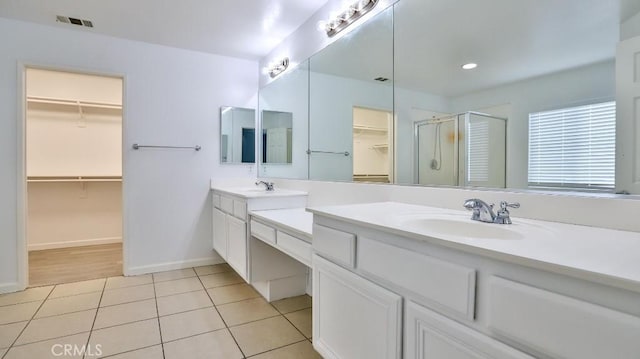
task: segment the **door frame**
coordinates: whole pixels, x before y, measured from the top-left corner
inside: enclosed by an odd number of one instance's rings
[[[127,99],[127,75],[120,73],[108,72],[90,69],[67,66],[52,65],[30,62],[17,62],[17,111],[16,128],[17,156],[16,169],[17,189],[16,214],[17,234],[16,238],[17,278],[17,291],[27,289],[29,282],[29,268],[28,257],[27,226],[28,208],[26,164],[26,115],[27,111],[26,76],[27,69],[37,69],[118,78],[122,80],[122,156],[121,160],[122,170],[122,231],[123,253],[123,274],[127,274],[129,265],[128,234],[128,206],[126,194],[126,173],[127,163],[125,154],[127,146],[125,144],[128,106],[126,105]]]

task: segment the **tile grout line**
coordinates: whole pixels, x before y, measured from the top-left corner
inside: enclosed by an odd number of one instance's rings
[[[97,306],[93,321],[92,322],[88,337],[86,342],[85,349],[89,351],[89,343],[93,333],[93,328],[94,328],[98,313],[100,309],[100,305],[103,297],[107,282],[107,278],[104,279],[104,284],[102,290]],[[85,359],[87,355],[86,351],[83,356]]]
[[[246,358],[252,358],[256,356],[260,355],[274,351],[284,348],[307,341],[306,337],[305,339],[291,343],[278,347],[262,352],[254,354]]]
[[[197,277],[204,289],[206,294],[209,298],[214,307],[214,308],[220,317],[226,329],[234,341],[243,358],[246,358],[246,355],[244,353],[237,340],[231,331],[225,320],[221,314],[207,289],[201,279],[199,275],[197,275]]]
[[[160,321],[160,317],[159,313],[157,295],[155,285],[156,284],[155,277],[153,274],[151,274],[152,278],[153,287],[154,295],[154,299],[156,310],[157,320],[160,338],[160,344],[162,351],[162,355],[163,359],[166,359],[165,351],[164,346],[164,342],[162,336],[162,329]]]
[[[307,336],[290,320],[289,319],[286,315],[280,312],[283,317],[303,336],[306,340],[308,340]],[[310,307],[306,308],[305,308],[287,313],[285,314],[289,314],[305,310],[309,309]],[[277,311],[277,308],[276,309]]]
[[[11,344],[8,348],[6,348],[7,351],[3,354],[2,358],[6,357],[21,336],[34,319],[35,316],[53,292],[56,286],[55,284],[51,289],[50,291],[37,309],[30,318],[25,326]]]

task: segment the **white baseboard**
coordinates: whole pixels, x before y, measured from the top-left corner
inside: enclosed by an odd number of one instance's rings
[[[144,274],[160,272],[164,271],[188,268],[202,266],[226,263],[223,259],[216,254],[212,255],[214,256],[203,258],[186,260],[182,261],[168,262],[156,264],[126,268],[124,272],[125,276],[128,276]]]
[[[82,240],[68,241],[41,243],[28,244],[28,251],[64,248],[76,247],[94,245],[101,245],[105,244],[122,243],[122,237],[107,237],[105,238],[86,239]]]
[[[1,284],[0,285],[0,294],[10,293],[15,292],[22,290],[22,288],[17,284],[19,283],[3,283]]]

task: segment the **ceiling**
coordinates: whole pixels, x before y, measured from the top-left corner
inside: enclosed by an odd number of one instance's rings
[[[389,14],[382,13],[345,37],[311,58],[311,70],[369,81],[379,76],[392,77],[397,87],[449,97],[460,96],[471,92],[613,59],[619,36],[621,19],[629,18],[628,13],[639,10],[639,0],[546,0],[524,1],[502,0],[402,0],[396,3],[392,21]],[[461,65],[475,61],[480,67],[471,71],[462,70]],[[392,47],[396,56],[385,55]],[[393,30],[387,24],[393,22]]]
[[[325,4],[328,0],[184,0],[178,1],[154,0],[3,0],[0,3],[0,17],[4,17],[64,28],[97,33],[122,38],[221,55],[257,60],[265,56],[284,39],[293,32],[314,13]],[[92,21],[94,25],[93,29],[56,22],[56,15],[68,16]]]

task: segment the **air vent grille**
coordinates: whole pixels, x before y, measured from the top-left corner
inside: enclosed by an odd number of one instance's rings
[[[58,15],[56,17],[56,21],[61,23],[70,24],[92,28],[94,27],[93,22],[89,20],[81,19],[77,18]]]

